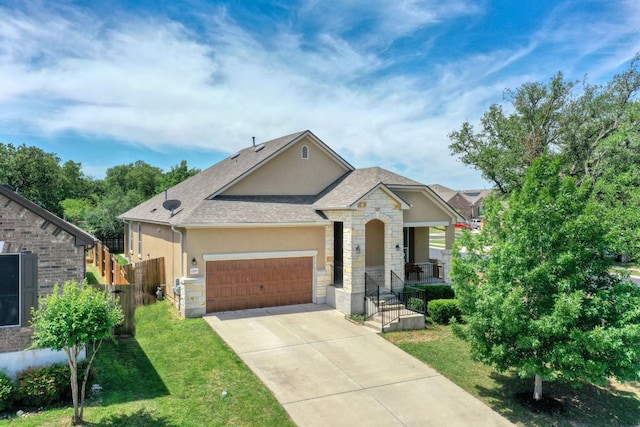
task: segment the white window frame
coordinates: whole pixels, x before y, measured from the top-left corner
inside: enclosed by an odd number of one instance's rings
[[[130,255],[133,255],[134,251],[133,250],[133,222],[129,222],[128,227],[128,251]]]
[[[138,228],[138,258],[141,259],[142,257],[142,225],[139,221],[138,225],[137,230]]]

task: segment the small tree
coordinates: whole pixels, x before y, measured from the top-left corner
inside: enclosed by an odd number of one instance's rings
[[[513,193],[507,205],[495,201],[485,212],[486,226],[477,239],[467,234],[456,246],[466,246],[467,256],[454,255],[452,271],[456,295],[463,313],[467,314],[467,326],[456,326],[456,331],[471,344],[473,357],[502,371],[515,367],[521,377],[534,378],[534,400],[542,399],[542,380],[568,379],[601,384],[613,377],[623,380],[638,379],[640,371],[640,289],[616,274],[611,274],[605,228],[590,198],[590,186],[586,183],[578,187],[574,178],[560,176],[561,163],[545,155],[532,164],[525,178],[523,188]]]
[[[66,282],[61,292],[57,284],[54,288],[54,292],[50,295],[40,299],[38,310],[32,309],[33,343],[32,348],[48,348],[65,351],[71,374],[71,386],[74,411],[72,422],[76,424],[82,424],[86,385],[91,365],[103,339],[113,336],[113,328],[122,322],[123,318],[122,310],[118,304],[114,304],[109,296],[90,286],[85,282],[81,287],[74,281]],[[86,349],[88,362],[84,374],[80,390],[78,388],[78,357]]]

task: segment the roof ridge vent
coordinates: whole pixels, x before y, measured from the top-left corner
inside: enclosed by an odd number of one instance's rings
[[[236,159],[238,156],[239,158],[240,152],[238,152],[234,153],[234,154],[230,156],[230,159]]]
[[[265,144],[263,143],[259,145],[254,147],[254,150],[256,153],[260,151],[265,148]]]

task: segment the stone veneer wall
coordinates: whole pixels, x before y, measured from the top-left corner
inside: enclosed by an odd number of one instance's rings
[[[3,253],[17,253],[25,251],[30,251],[38,256],[38,296],[44,296],[50,294],[56,282],[61,285],[70,280],[82,282],[85,276],[85,257],[84,246],[76,246],[74,237],[36,214],[4,196],[0,195],[0,241],[4,241]],[[30,346],[32,333],[31,327],[0,327],[0,353],[20,351]]]
[[[384,286],[390,287],[390,271],[404,272],[403,250],[396,250],[396,243],[402,246],[403,232],[403,211],[401,205],[383,190],[379,189],[358,203],[356,210],[345,210],[325,211],[330,220],[343,222],[343,248],[344,252],[343,267],[344,272],[343,287],[336,290],[335,304],[338,310],[346,314],[362,313],[364,308],[364,299],[365,285],[364,281],[365,265],[366,224],[370,221],[376,219],[381,220],[384,224],[384,257],[385,263],[383,271],[384,277]],[[333,256],[333,232],[327,234],[326,254]],[[361,248],[360,253],[356,253],[355,248],[358,244]],[[333,259],[326,265],[333,267]]]

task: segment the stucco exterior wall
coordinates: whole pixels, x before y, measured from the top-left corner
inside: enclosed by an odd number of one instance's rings
[[[292,146],[238,183],[222,194],[225,195],[316,195],[341,176],[348,170],[343,166],[339,164],[309,138],[305,138]],[[301,159],[301,151],[303,144],[308,147],[309,159]]]
[[[415,262],[420,263],[429,261],[430,239],[430,227],[416,227],[415,230],[414,242],[415,256]]]
[[[453,217],[450,213],[445,211],[433,200],[422,191],[396,191],[397,194],[411,206],[411,208],[404,211],[404,221],[409,223],[414,222],[430,222],[441,221],[451,223],[451,221],[455,221]]]
[[[229,228],[199,228],[187,229],[185,235],[184,248],[188,261],[195,257],[198,261],[198,265],[202,265],[202,255],[208,254],[285,251],[318,250],[318,268],[324,269],[325,251],[325,226],[295,227]]]
[[[61,285],[70,280],[76,280],[79,284],[85,279],[86,267],[84,246],[75,246],[75,237],[21,205],[0,194],[0,241],[4,241],[3,253],[17,253],[25,251],[30,251],[38,256],[38,296],[44,296],[50,294],[55,284]],[[31,346],[32,329],[24,325],[20,327],[0,327],[0,353],[19,351]]]

